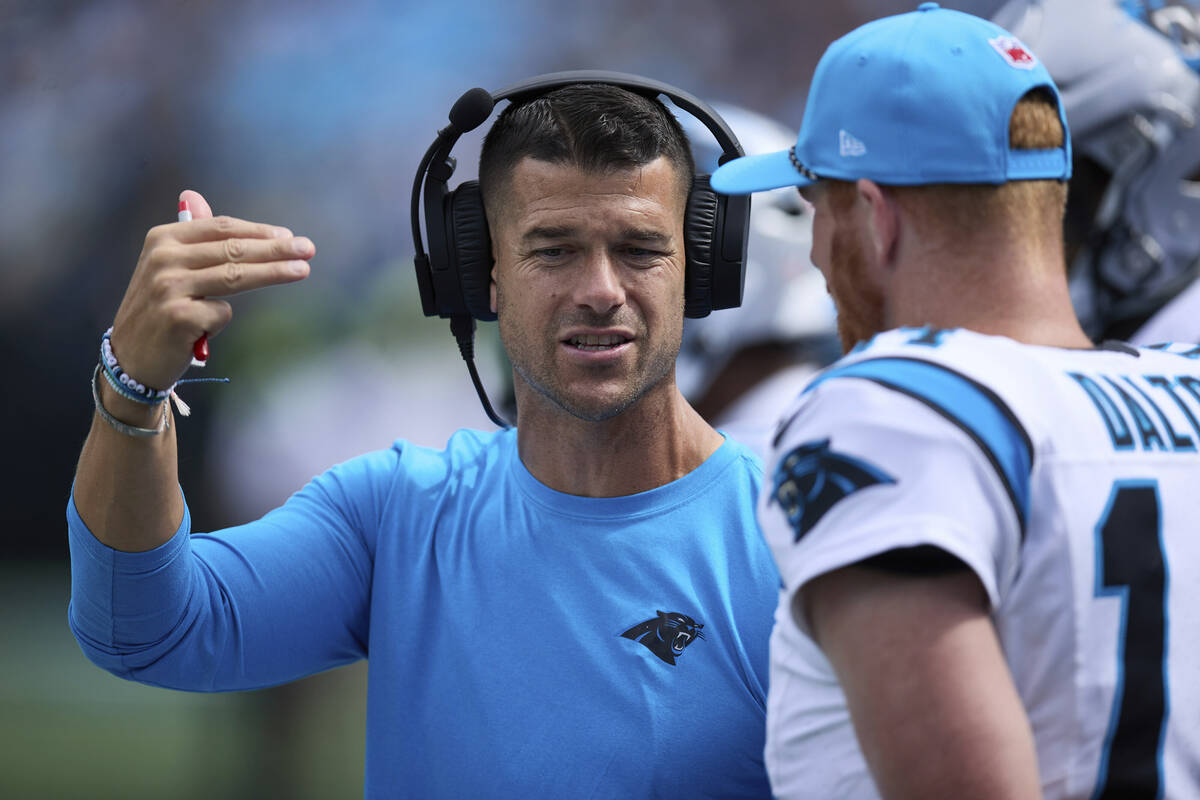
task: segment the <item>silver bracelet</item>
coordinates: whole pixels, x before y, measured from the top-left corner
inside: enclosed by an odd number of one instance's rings
[[[158,435],[166,431],[169,427],[169,416],[166,403],[162,402],[163,409],[160,423],[157,429],[143,428],[129,425],[113,417],[101,403],[99,388],[99,379],[101,368],[98,363],[94,370],[91,383],[92,392],[96,410],[103,420],[119,433],[135,437],[146,437]]]

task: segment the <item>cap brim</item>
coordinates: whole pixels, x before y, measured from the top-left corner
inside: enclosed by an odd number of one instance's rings
[[[721,194],[739,195],[791,186],[806,186],[815,183],[799,172],[793,164],[788,150],[737,158],[721,166],[712,174],[710,182],[713,189]]]

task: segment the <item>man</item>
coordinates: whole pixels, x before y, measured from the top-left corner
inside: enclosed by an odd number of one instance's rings
[[[460,430],[441,452],[405,444],[335,466],[258,522],[193,537],[178,483],[168,407],[131,401],[98,376],[98,412],[79,463],[69,515],[73,565],[72,627],[89,657],[117,674],[156,685],[208,691],[265,687],[370,655],[366,780],[367,797],[764,797],[769,793],[762,761],[767,643],[779,578],[753,519],[761,467],[748,451],[714,431],[687,405],[674,384],[674,360],[681,334],[684,290],[683,219],[693,169],[679,125],[659,102],[605,85],[577,85],[505,109],[486,138],[480,171],[495,260],[491,299],[515,376],[520,427],[490,435]],[[313,243],[273,226],[211,216],[203,197],[185,191],[198,219],[153,229],[115,320],[110,344],[123,373],[150,387],[170,386],[186,368],[195,338],[218,332],[230,318],[222,295],[303,278]]]
[[[1014,0],[995,14],[995,22],[1013,31],[1044,59],[1048,71],[1063,87],[1063,101],[1071,131],[1075,163],[1067,215],[1066,243],[1074,304],[1084,326],[1094,339],[1117,338],[1139,344],[1200,340],[1200,198],[1200,6],[1174,3],[1103,0]]]
[[[818,64],[794,149],[731,161],[713,176],[717,191],[743,193],[793,184],[815,205],[813,256],[837,305],[842,343],[854,351],[812,381],[778,429],[759,516],[785,580],[773,635],[767,762],[776,797],[1191,797],[1200,793],[1200,685],[1194,669],[1200,616],[1200,496],[1200,365],[1198,348],[1137,349],[1120,343],[1094,349],[1072,312],[1062,257],[1061,223],[1071,156],[1057,90],[1032,51],[990,22],[924,2],[918,11],[871,22],[832,44]]]

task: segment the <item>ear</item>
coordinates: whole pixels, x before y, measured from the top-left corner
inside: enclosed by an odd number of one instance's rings
[[[489,214],[487,218],[489,231],[490,249],[492,261],[492,268],[490,272],[489,299],[490,310],[493,314],[497,313],[497,275],[499,260],[498,232],[501,230]],[[485,206],[485,215],[487,214]]]
[[[884,266],[891,264],[899,233],[899,223],[898,210],[895,203],[882,187],[868,179],[859,179],[856,183],[857,198],[865,212],[875,263]]]

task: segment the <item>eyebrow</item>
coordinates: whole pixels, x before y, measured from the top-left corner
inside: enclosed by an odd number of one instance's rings
[[[665,244],[670,242],[670,236],[657,230],[634,228],[627,228],[622,233],[622,238],[626,240],[653,243],[661,243]]]
[[[555,227],[551,226],[537,226],[526,231],[521,237],[522,241],[529,241],[539,239],[552,239],[567,238],[575,234],[575,229],[573,228],[562,226]]]
[[[543,239],[554,239],[569,238],[578,234],[578,228],[564,226],[537,226],[526,231],[521,237],[522,241],[529,241]],[[664,233],[653,229],[637,228],[627,228],[620,232],[623,240],[653,243],[668,243],[671,237]]]

